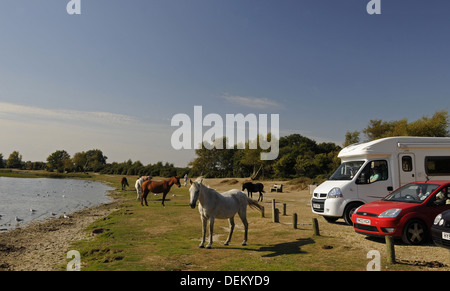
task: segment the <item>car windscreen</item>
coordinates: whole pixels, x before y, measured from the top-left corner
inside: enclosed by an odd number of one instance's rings
[[[364,161],[349,161],[351,162],[346,162],[342,163],[336,171],[330,176],[329,180],[352,180],[353,178],[364,163]]]
[[[417,203],[421,203],[432,193],[441,185],[434,184],[421,183],[419,184],[408,184],[396,190],[387,196],[382,200],[387,201],[395,201],[400,202]]]

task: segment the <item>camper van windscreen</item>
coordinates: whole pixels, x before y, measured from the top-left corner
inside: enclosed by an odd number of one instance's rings
[[[359,170],[364,163],[364,161],[352,161],[350,162],[346,162],[342,163],[329,179],[330,180],[352,180]]]

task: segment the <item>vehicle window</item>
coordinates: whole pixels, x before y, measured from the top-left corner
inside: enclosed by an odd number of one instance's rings
[[[375,183],[379,181],[383,181],[388,180],[389,176],[388,169],[388,165],[386,160],[375,160],[370,162],[365,166],[365,167],[358,178],[356,182],[358,184],[370,184]]]
[[[410,156],[403,156],[402,159],[402,168],[404,172],[411,172],[413,170],[412,167],[412,157]]]
[[[442,156],[440,157],[426,157],[425,160],[425,170],[427,175],[432,176],[439,176],[450,175],[450,156]]]
[[[364,161],[354,161],[350,162],[346,162],[342,163],[336,171],[330,176],[329,180],[352,180],[353,178],[359,170],[360,168],[364,163]]]
[[[382,200],[389,201],[407,202],[416,203],[421,203],[431,194],[439,187],[439,185],[433,184],[428,184],[422,183],[424,184],[408,184],[398,189],[387,196]]]
[[[446,187],[442,189],[435,195],[434,200],[434,204],[437,205],[441,206],[450,204],[450,199],[448,189],[449,191],[448,187]]]

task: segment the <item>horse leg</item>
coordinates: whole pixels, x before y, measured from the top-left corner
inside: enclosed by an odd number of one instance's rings
[[[201,214],[202,226],[202,240],[199,246],[199,248],[204,248],[205,241],[206,237],[207,219],[202,215]]]
[[[139,191],[139,189],[136,189],[137,193],[137,200],[140,200],[142,195]]]
[[[213,241],[213,235],[214,221],[214,217],[210,217],[209,219],[210,225],[210,234],[209,243],[206,247],[207,249],[211,249]]]
[[[235,224],[234,221],[234,216],[230,218],[229,217],[230,231],[229,235],[225,243],[224,244],[224,245],[228,245],[231,239]]]
[[[165,206],[164,202],[167,194],[169,192],[164,192],[163,195],[162,202],[162,206]]]
[[[242,211],[239,211],[239,215],[241,219],[243,224],[244,224],[245,231],[244,236],[244,241],[242,242],[242,246],[245,246],[247,244],[248,232],[248,222],[246,216],[246,210]]]
[[[141,206],[144,206],[143,201],[144,201],[145,189],[142,194],[140,196]]]
[[[141,205],[144,206],[143,204],[143,200],[145,200],[145,205],[148,206],[147,197],[150,192],[148,189],[145,189],[144,193],[142,195],[141,201]]]

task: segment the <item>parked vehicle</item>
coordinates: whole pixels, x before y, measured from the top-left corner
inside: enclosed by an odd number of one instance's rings
[[[343,161],[339,167],[329,179],[317,187],[314,191],[311,203],[313,213],[321,215],[329,222],[334,222],[340,218],[344,218],[347,223],[352,224],[351,215],[357,207],[369,202],[381,199],[397,188],[408,183],[416,181],[424,181],[428,179],[450,179],[450,138],[420,137],[391,137],[349,146],[341,150],[338,156]]]
[[[437,215],[435,219],[431,228],[431,230],[432,238],[435,244],[442,247],[450,249],[450,210],[447,210]]]
[[[365,204],[358,208],[352,216],[353,226],[356,232],[362,234],[370,236],[389,236],[401,238],[405,243],[414,245],[423,244],[430,236],[430,230],[437,215],[446,210],[450,210],[450,198],[448,195],[450,185],[450,181],[428,181],[424,182],[416,182],[405,185],[394,191],[383,199]]]

